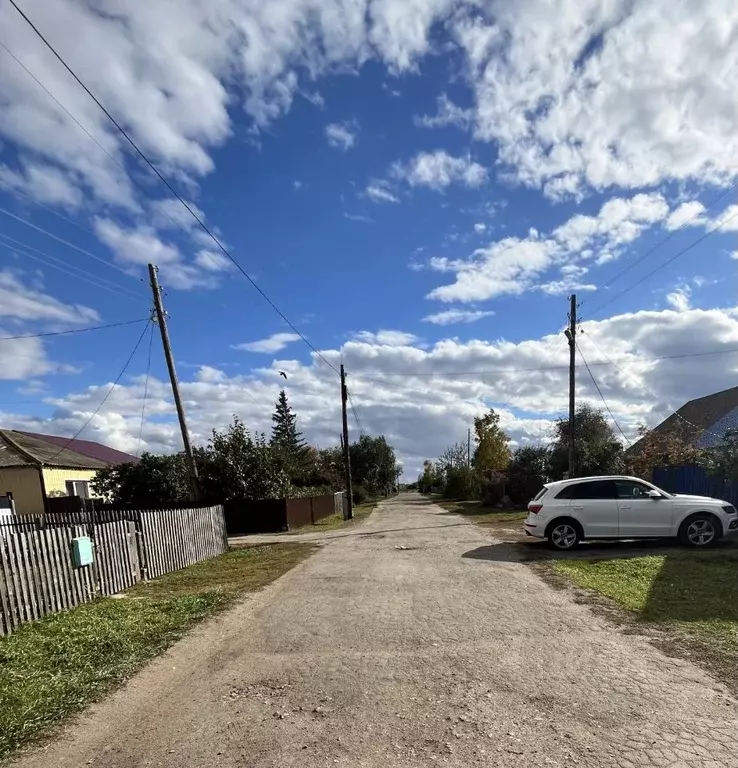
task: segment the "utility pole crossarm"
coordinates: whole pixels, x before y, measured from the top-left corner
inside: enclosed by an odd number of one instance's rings
[[[158,282],[157,267],[153,264],[149,264],[148,267],[157,321],[160,331],[167,366],[170,379],[182,437],[190,482],[193,502],[201,501],[202,495],[188,431],[185,414],[179,390],[179,385],[166,322],[166,314],[163,307],[161,289]]]

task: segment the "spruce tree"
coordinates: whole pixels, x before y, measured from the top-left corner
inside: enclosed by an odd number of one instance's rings
[[[301,433],[297,428],[297,416],[293,413],[288,401],[285,390],[281,390],[272,418],[273,424],[271,440],[272,449],[281,460],[292,481],[299,481],[303,473],[307,450],[307,445]]]

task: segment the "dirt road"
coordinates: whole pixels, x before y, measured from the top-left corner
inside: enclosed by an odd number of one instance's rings
[[[522,563],[510,562],[506,546],[490,547],[489,533],[414,496],[404,496],[383,505],[364,525],[335,534],[318,553],[262,593],[193,633],[108,700],[94,708],[50,747],[20,761],[22,768],[98,766],[107,768],[312,767],[339,765],[372,768],[400,766],[674,766],[738,766],[738,706],[717,683],[692,664],[664,656],[640,637],[622,634],[565,595],[550,588]]]

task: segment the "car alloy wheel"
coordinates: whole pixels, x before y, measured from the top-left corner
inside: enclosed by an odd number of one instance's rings
[[[551,532],[550,537],[551,541],[555,548],[563,550],[572,548],[577,543],[577,531],[569,524],[563,523],[556,526]]]
[[[714,540],[716,533],[714,523],[709,520],[704,519],[700,519],[692,522],[687,529],[687,538],[690,543],[695,546],[707,546]]]

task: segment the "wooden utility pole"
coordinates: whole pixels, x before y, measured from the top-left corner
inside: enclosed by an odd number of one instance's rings
[[[569,478],[575,477],[575,375],[576,353],[577,313],[577,308],[576,295],[572,294],[570,298],[569,325],[565,332],[568,340],[570,353],[569,372],[569,430],[568,461],[568,474]]]
[[[166,316],[162,302],[162,295],[157,276],[157,267],[150,263],[148,267],[157,320],[160,332],[179,422],[190,481],[192,501],[199,502],[202,497],[197,470],[194,460],[187,427],[185,414],[180,395],[177,375],[166,322]]]
[[[353,499],[352,482],[350,460],[350,453],[348,429],[347,404],[347,390],[345,380],[345,370],[343,364],[340,365],[341,388],[342,414],[342,442],[344,455],[345,473],[345,478],[347,501],[344,511],[344,517],[349,520],[353,518]]]

